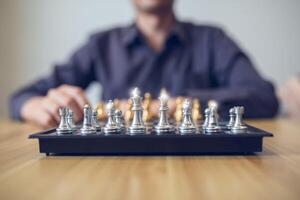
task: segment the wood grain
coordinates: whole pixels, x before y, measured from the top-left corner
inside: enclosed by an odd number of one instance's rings
[[[38,141],[27,139],[28,134],[39,130],[35,127],[27,124],[16,123],[4,120],[0,121],[0,199],[25,199],[36,200],[47,199],[51,200],[58,199],[70,200],[79,199],[170,199],[174,200],[179,199],[267,199],[300,199],[300,121],[292,121],[285,119],[275,119],[277,120],[250,121],[250,124],[274,133],[275,137],[264,139],[264,151],[256,155],[246,156],[179,156],[161,157],[157,156],[151,157],[132,156],[124,157],[103,157],[99,156],[77,157],[73,156],[47,157],[43,154],[38,154]]]

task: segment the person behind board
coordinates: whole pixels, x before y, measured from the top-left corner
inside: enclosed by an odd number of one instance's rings
[[[62,106],[69,106],[74,112],[75,121],[79,121],[83,117],[82,108],[88,101],[83,90],[92,82],[97,81],[102,85],[103,90],[102,99],[107,100],[116,98],[123,99],[128,98],[128,91],[135,86],[140,88],[142,92],[150,92],[156,98],[162,88],[166,88],[171,97],[182,96],[199,98],[203,105],[212,99],[218,102],[220,115],[227,116],[229,108],[236,105],[243,105],[247,111],[244,117],[253,118],[272,117],[277,113],[278,103],[272,84],[261,77],[247,56],[231,38],[221,28],[205,25],[199,25],[189,22],[184,22],[177,19],[173,8],[174,0],[132,0],[136,13],[133,24],[127,26],[114,28],[92,34],[84,45],[77,49],[66,63],[55,66],[52,73],[48,76],[26,86],[15,92],[10,99],[10,111],[12,118],[36,123],[44,127],[56,126],[59,121],[58,108]],[[175,108],[174,98],[170,99],[170,110]],[[123,100],[120,104],[124,104],[128,101]]]

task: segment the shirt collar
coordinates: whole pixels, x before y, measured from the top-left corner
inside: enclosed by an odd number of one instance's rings
[[[131,25],[123,29],[122,38],[123,43],[127,46],[130,46],[138,42],[143,41],[143,37],[141,32],[139,30],[135,23],[132,23]],[[174,25],[172,28],[167,39],[168,40],[172,38],[172,39],[176,38],[175,39],[182,43],[184,43],[185,42],[187,38],[186,33],[184,29],[184,24],[181,22],[177,20],[176,19]]]

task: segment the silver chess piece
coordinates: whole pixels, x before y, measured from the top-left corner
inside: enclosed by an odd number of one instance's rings
[[[216,108],[214,109],[218,110],[219,104],[216,100],[210,99],[212,100],[209,100],[207,104],[208,104],[208,108]]]
[[[204,128],[208,125],[208,121],[210,110],[209,108],[206,108],[204,112],[204,119],[205,117],[203,124],[202,125],[202,129],[206,129]]]
[[[209,110],[208,118],[208,122],[206,127],[204,129],[206,133],[210,133],[219,132],[221,128],[220,127],[218,121],[218,114],[216,108],[217,107],[210,107]]]
[[[229,111],[229,121],[227,125],[228,128],[230,128],[234,125],[235,119],[234,107],[233,109],[232,107]]]
[[[173,131],[174,131],[174,127],[168,122],[168,118],[167,114],[168,110],[168,95],[166,93],[162,93],[160,97],[159,96],[160,104],[159,110],[160,114],[159,121],[157,125],[155,126],[155,130],[157,133],[158,134],[169,133]]]
[[[74,122],[74,115],[72,110],[70,109],[68,109],[67,114],[68,112],[67,117],[67,121],[70,126],[72,129],[72,130],[76,130],[77,128],[77,127]]]
[[[84,108],[84,116],[82,128],[80,130],[82,135],[96,134],[94,133],[96,133],[96,129],[92,126],[92,110],[90,106],[89,105],[85,105]]]
[[[142,99],[140,96],[140,90],[139,92],[138,88],[135,88],[132,93],[131,100],[133,104],[132,106],[133,118],[132,122],[129,128],[129,133],[133,135],[136,134],[144,134],[146,131],[146,127],[144,124],[142,117],[143,114]]]
[[[105,134],[116,134],[120,132],[120,127],[117,125],[115,117],[115,109],[114,104],[112,100],[111,100],[107,103],[106,108],[106,112],[108,117],[107,122],[104,128],[103,129]]]
[[[182,107],[182,113],[183,119],[178,129],[180,134],[187,134],[196,133],[196,128],[191,115],[192,113],[192,108],[191,101],[187,99],[185,99],[185,100]]]
[[[62,108],[60,108],[59,111],[60,119],[60,123],[57,129],[56,130],[58,134],[70,134],[74,131],[73,130],[69,124],[68,121],[67,116],[68,118],[68,108],[64,107]]]
[[[234,107],[235,120],[233,126],[231,128],[231,132],[234,133],[243,133],[246,131],[247,127],[244,125],[242,117],[244,113],[244,107],[242,106],[236,106],[238,107]]]
[[[94,111],[93,109],[92,116],[92,125],[96,130],[97,132],[101,132],[101,126],[98,120],[98,113],[96,109]]]
[[[115,120],[118,127],[120,128],[121,132],[127,131],[126,130],[125,122],[122,114],[122,111],[117,109],[115,111]]]

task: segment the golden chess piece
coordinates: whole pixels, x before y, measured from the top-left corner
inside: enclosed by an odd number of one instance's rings
[[[194,122],[197,122],[201,120],[202,119],[201,108],[200,102],[199,99],[193,99],[192,112],[192,118]]]
[[[104,102],[100,101],[97,105],[96,107],[97,113],[97,119],[100,121],[105,121],[107,117],[106,113],[105,108]]]
[[[133,118],[133,114],[132,109],[133,104],[131,100],[132,99],[128,99],[126,112],[125,113],[124,117],[126,124],[130,124],[130,122],[131,122]]]
[[[150,110],[151,102],[152,98],[150,93],[146,93],[144,94],[143,109],[144,109],[143,114],[143,121],[145,122],[149,122],[151,121],[153,116],[152,115],[151,111]]]
[[[178,97],[177,97],[175,101],[176,105],[176,108],[173,116],[176,122],[179,123],[181,122],[182,118],[182,107],[184,99],[184,98],[180,96]]]

